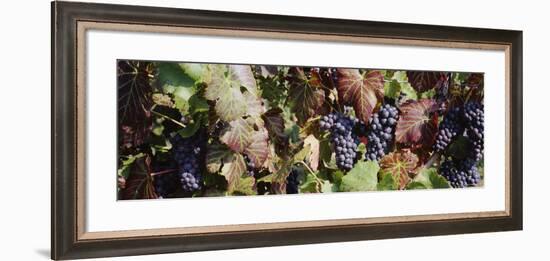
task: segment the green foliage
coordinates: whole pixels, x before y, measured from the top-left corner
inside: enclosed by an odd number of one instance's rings
[[[409,185],[408,183],[407,189],[432,189],[445,188],[449,188],[450,186],[446,179],[439,175],[438,174],[435,168],[422,169]]]
[[[371,191],[377,189],[378,181],[377,174],[380,169],[377,162],[371,161],[363,162],[365,161],[360,161],[343,177],[340,186],[340,191]]]

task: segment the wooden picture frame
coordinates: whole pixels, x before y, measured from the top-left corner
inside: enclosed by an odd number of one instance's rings
[[[51,259],[67,259],[242,248],[361,240],[518,230],[522,230],[522,31],[392,23],[256,14],[207,11],[152,7],[60,2],[52,2],[52,218]],[[98,28],[126,31],[231,35],[309,40],[322,40],[445,47],[502,50],[506,51],[506,98],[507,102],[506,173],[506,211],[397,217],[295,222],[260,224],[102,232],[86,232],[83,228],[85,222],[84,189],[84,151],[85,105],[82,94],[85,90],[83,57],[85,50],[82,40],[85,29]]]

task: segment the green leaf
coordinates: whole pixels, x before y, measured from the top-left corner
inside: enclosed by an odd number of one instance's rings
[[[342,179],[340,187],[340,191],[372,191],[377,189],[377,185],[378,181],[377,174],[380,169],[377,162],[373,161],[358,161],[355,165]]]
[[[255,85],[251,87],[249,76],[240,74],[246,74],[246,70],[240,67],[236,67],[239,71],[235,71],[234,67],[228,67],[224,65],[211,65],[211,79],[208,83],[205,94],[205,98],[209,100],[216,101],[216,105],[215,110],[222,120],[229,122],[230,121],[235,120],[245,115],[248,106],[245,97],[239,88],[244,84],[252,90]],[[246,81],[245,83],[241,82],[241,80]],[[245,68],[251,69],[249,66]]]
[[[180,66],[179,67],[177,63],[163,62],[158,64],[158,78],[161,86],[167,85],[185,87],[191,87],[195,85],[195,80],[185,73]]]
[[[447,180],[443,177],[437,174],[437,170],[434,168],[429,168],[427,169],[422,169],[409,185],[408,184],[407,189],[426,189],[449,188],[450,186]]]
[[[401,90],[401,84],[396,80],[392,80],[388,82],[385,82],[384,85],[384,92],[385,96],[390,98],[395,99],[399,98]]]
[[[382,177],[379,182],[377,186],[377,189],[381,191],[390,190],[396,190],[398,189],[397,184],[393,178],[393,176],[391,175],[382,175]]]
[[[177,86],[165,85],[164,89],[167,90],[173,90],[172,94],[174,95],[175,107],[181,111],[179,112],[186,113],[187,113],[189,109],[189,99],[196,93],[196,89],[194,86],[190,87],[183,87]]]
[[[334,184],[327,180],[325,180],[321,186],[321,192],[323,193],[327,193],[338,192],[338,186],[335,184]]]
[[[188,102],[189,104],[189,113],[191,114],[204,112],[208,112],[209,110],[209,106],[206,100],[200,96],[199,97],[196,93],[190,97]]]
[[[315,174],[309,173],[308,173],[305,178],[305,180],[300,186],[300,192],[303,193],[303,192],[310,193],[319,193],[321,189],[316,177],[315,178]]]
[[[141,153],[140,153],[136,155],[130,155],[125,157],[125,159],[122,159],[122,164],[119,168],[117,172],[119,176],[121,176],[125,178],[128,178],[130,167],[136,160],[141,158],[145,156],[145,154]]]
[[[179,63],[180,68],[184,71],[187,76],[196,82],[202,80],[204,75],[207,73],[207,66],[206,64],[192,63]]]
[[[401,83],[401,92],[405,94],[405,98],[404,99],[405,101],[410,100],[417,100],[418,98],[417,92],[414,89],[408,82],[404,83]]]
[[[247,175],[243,175],[238,181],[235,185],[233,189],[233,194],[236,195],[255,195],[258,193],[257,192],[254,188],[255,183],[255,179],[254,178]]]

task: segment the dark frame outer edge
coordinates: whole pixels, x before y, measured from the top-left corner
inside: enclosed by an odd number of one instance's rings
[[[52,137],[52,204],[51,259],[70,259],[211,250],[335,242],[470,233],[522,230],[522,210],[522,31],[517,31],[425,25],[284,16],[135,6],[65,2],[52,2]],[[432,221],[403,222],[394,224],[377,224],[312,228],[283,229],[266,231],[247,231],[226,233],[148,237],[125,239],[78,241],[76,233],[76,173],[75,149],[76,127],[75,115],[76,109],[76,53],[74,41],[76,37],[76,23],[81,20],[166,25],[184,25],[202,27],[224,27],[230,29],[242,29],[287,32],[338,34],[381,37],[512,44],[511,91],[511,144],[513,156],[511,160],[511,216],[502,217]]]

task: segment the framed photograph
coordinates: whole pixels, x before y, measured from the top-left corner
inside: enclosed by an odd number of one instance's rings
[[[522,31],[516,31],[286,16],[85,3],[52,2],[52,260],[209,250],[516,230],[522,230]]]

